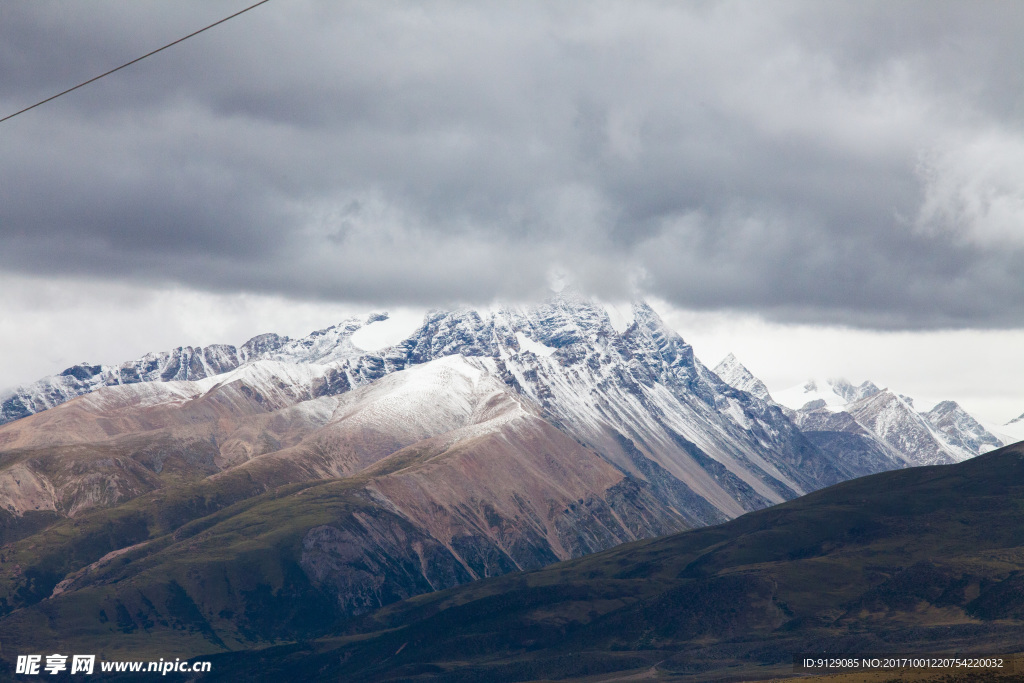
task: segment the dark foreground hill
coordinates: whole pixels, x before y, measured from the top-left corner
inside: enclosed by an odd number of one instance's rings
[[[377,680],[504,681],[571,678],[654,668],[660,679],[699,680],[789,673],[794,653],[867,654],[900,653],[1007,653],[1024,651],[1024,445],[1017,444],[964,463],[887,472],[840,484],[769,509],[753,512],[725,524],[631,544],[533,572],[509,575],[403,601],[365,617],[357,626],[330,638],[214,657],[214,670],[227,679]]]

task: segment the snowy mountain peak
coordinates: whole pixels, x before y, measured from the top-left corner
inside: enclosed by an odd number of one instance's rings
[[[935,464],[957,462],[1005,445],[1004,439],[988,430],[953,401],[916,401],[911,397],[880,388],[870,381],[855,385],[842,378],[819,379],[815,378],[797,387],[774,393],[777,402],[796,411],[794,419],[805,430],[837,429],[844,432],[866,435],[910,465]]]
[[[864,382],[858,386],[853,385],[845,379],[839,378],[838,379],[830,380],[832,391],[845,399],[849,402],[853,402],[868,397],[872,396],[882,391],[876,385],[869,381]]]
[[[279,348],[291,340],[286,336],[282,336],[274,333],[266,333],[255,336],[243,344],[239,350],[240,360],[244,362],[261,357]]]
[[[712,371],[732,387],[748,393],[762,400],[769,401],[773,400],[765,384],[757,378],[743,365],[738,360],[733,353],[729,353]]]
[[[663,498],[692,524],[715,522],[849,478],[851,471],[814,447],[777,407],[731,387],[696,359],[693,349],[644,302],[632,303],[630,324],[618,331],[605,306],[568,290],[535,305],[485,310],[429,311],[415,327],[378,346],[391,318],[383,314],[355,317],[295,340],[268,334],[249,341],[242,348],[215,346],[150,355],[119,367],[119,371],[94,374],[90,365],[66,376],[54,376],[18,390],[4,406],[4,422],[36,413],[97,389],[122,390],[127,368],[140,368],[135,381],[159,384],[187,380],[189,401],[206,391],[230,391],[253,410],[284,409],[294,401],[308,402],[352,392],[413,368],[447,358],[479,359],[541,419],[546,420]]]
[[[794,410],[825,406],[836,409],[840,409],[847,404],[872,396],[883,391],[870,381],[865,381],[857,387],[844,378],[813,378],[798,386],[774,393],[777,402]]]
[[[980,454],[1000,447],[1004,445],[1003,441],[988,431],[981,424],[954,401],[942,401],[923,415],[930,425],[944,436],[947,443],[953,446],[974,454]]]

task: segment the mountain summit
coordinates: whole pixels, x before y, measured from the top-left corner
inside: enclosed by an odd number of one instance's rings
[[[774,402],[765,384],[751,373],[733,354],[729,353],[714,369],[715,373],[724,381],[734,387],[748,393],[760,400]]]

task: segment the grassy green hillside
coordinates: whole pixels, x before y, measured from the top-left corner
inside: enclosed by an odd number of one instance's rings
[[[788,673],[794,653],[823,652],[838,654],[967,652],[1004,653],[1024,651],[1024,448],[1018,444],[961,464],[888,472],[841,484],[773,508],[748,514],[729,523],[629,545],[529,573],[510,575],[400,602],[373,613],[329,638],[216,657],[215,669],[227,677],[280,675],[364,681],[404,680],[497,681],[567,678],[654,667],[663,677],[693,680]]]

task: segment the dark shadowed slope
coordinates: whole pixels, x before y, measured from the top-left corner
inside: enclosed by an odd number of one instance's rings
[[[725,524],[631,544],[533,572],[502,577],[398,603],[369,616],[355,630],[311,644],[277,647],[258,654],[224,655],[218,670],[338,676],[351,681],[419,680],[490,681],[564,678],[653,666],[665,673],[712,679],[742,671],[766,674],[790,672],[793,653],[1015,652],[1024,650],[1024,445],[1014,445],[964,463],[887,472],[841,484],[766,510],[753,512]]]

